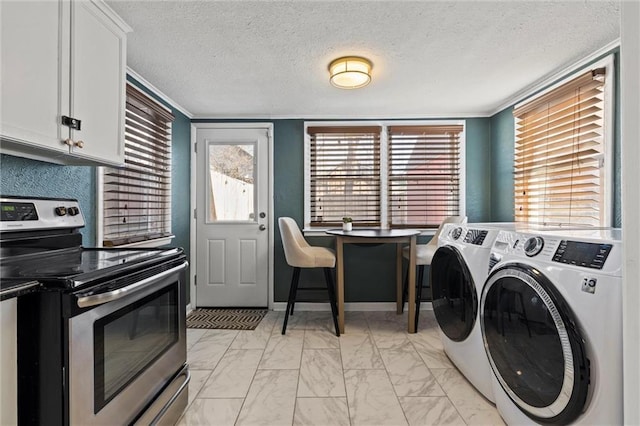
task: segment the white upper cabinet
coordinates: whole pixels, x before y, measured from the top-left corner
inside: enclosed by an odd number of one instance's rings
[[[1,134],[14,140],[24,142],[26,147],[39,146],[48,148],[58,153],[69,152],[63,143],[63,129],[59,122],[64,110],[59,86],[69,72],[61,70],[60,51],[62,31],[61,4],[54,2],[39,2],[1,1],[0,5],[1,31],[0,35],[1,45],[1,90],[0,94],[1,102],[0,116],[1,120]]]
[[[0,1],[1,37],[1,118],[2,152],[47,161],[65,164],[95,164],[122,165],[124,161],[124,125],[126,70],[126,32],[131,30],[110,8],[100,1],[72,0],[35,2],[13,1]]]

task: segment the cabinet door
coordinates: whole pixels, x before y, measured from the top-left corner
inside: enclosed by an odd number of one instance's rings
[[[73,117],[81,120],[81,131],[72,130],[72,139],[77,143],[71,150],[72,154],[105,163],[119,165],[124,164],[124,129],[126,34],[95,4],[88,1],[72,1],[71,26],[71,113]]]
[[[62,15],[63,2],[51,1],[32,2],[28,1],[0,1],[1,33],[1,69],[0,80],[1,104],[0,108],[1,126],[0,132],[6,141],[18,142],[27,147],[43,147],[62,154],[69,151],[62,141],[68,137],[68,130],[63,129],[60,124],[60,116],[69,112],[63,109],[63,105],[68,106],[68,93],[65,97],[59,89],[64,81],[68,81],[68,66],[63,64],[64,58],[60,49],[62,37],[68,36],[68,28],[64,27]]]

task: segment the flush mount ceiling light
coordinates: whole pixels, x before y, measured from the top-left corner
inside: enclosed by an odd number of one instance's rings
[[[350,56],[336,59],[330,63],[329,67],[330,77],[330,81],[333,86],[343,89],[353,89],[363,87],[367,85],[371,80],[370,72],[372,67],[371,61],[361,57]]]

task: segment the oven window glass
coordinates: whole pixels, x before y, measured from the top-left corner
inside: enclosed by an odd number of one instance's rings
[[[148,296],[126,307],[96,321],[94,325],[94,360],[95,408],[96,413],[148,367],[179,340],[178,315],[178,285],[173,285],[158,292]]]

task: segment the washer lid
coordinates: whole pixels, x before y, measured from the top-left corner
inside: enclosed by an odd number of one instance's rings
[[[454,247],[445,245],[437,249],[430,264],[430,281],[432,289],[432,304],[438,324],[446,336],[453,341],[459,342],[464,340],[470,335],[478,316],[478,297],[476,287],[468,267],[461,253]]]
[[[589,369],[585,354],[584,341],[577,328],[571,309],[550,281],[535,268],[519,264],[511,264],[499,268],[490,275],[483,289],[481,304],[481,328],[486,351],[493,371],[505,392],[526,415],[540,423],[565,424],[573,421],[581,414],[587,396],[589,383]]]

